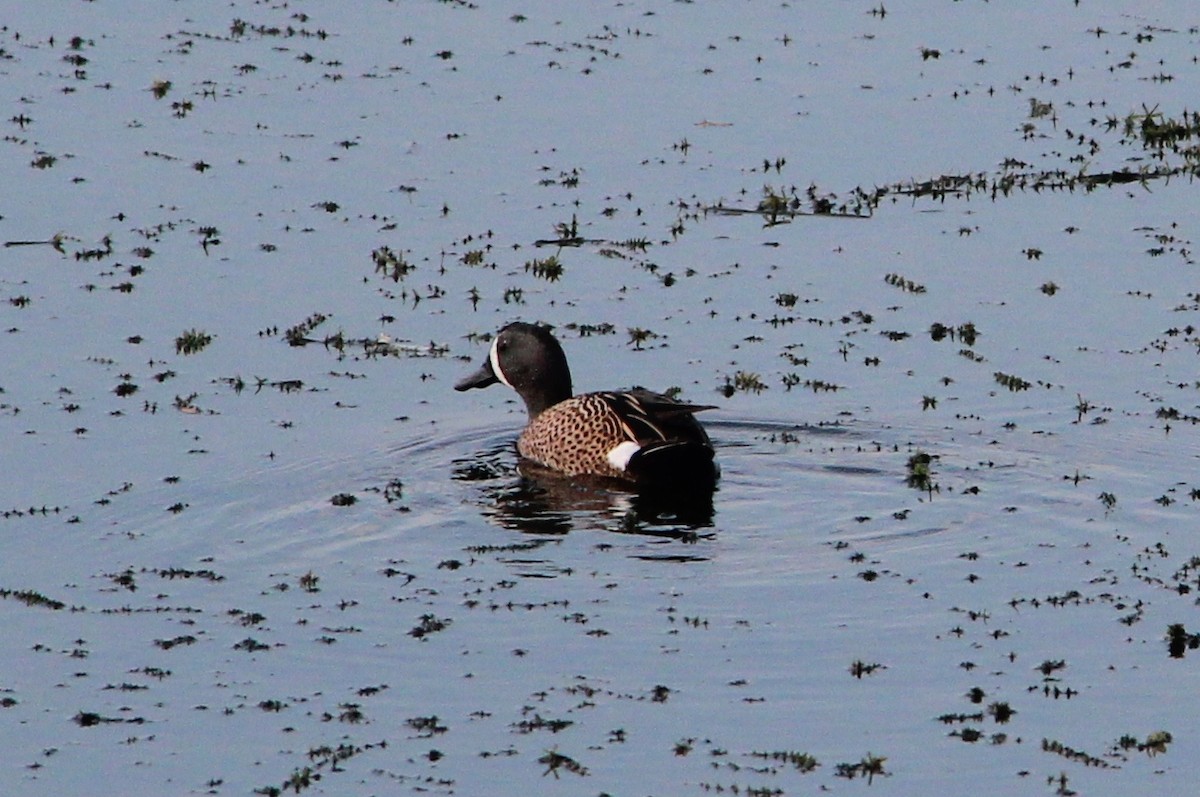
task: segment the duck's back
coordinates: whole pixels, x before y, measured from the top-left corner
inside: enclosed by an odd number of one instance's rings
[[[692,483],[713,482],[716,476],[712,447],[707,436],[692,414],[708,407],[681,403],[664,395],[640,388],[628,391],[589,393],[573,397],[548,408],[529,424],[518,440],[518,449],[522,456],[569,475],[596,475],[650,484],[687,481]]]

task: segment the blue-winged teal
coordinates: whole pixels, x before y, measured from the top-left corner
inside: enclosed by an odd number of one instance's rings
[[[678,488],[711,487],[719,476],[710,439],[692,414],[713,407],[681,403],[667,396],[638,387],[626,391],[596,392],[573,396],[570,372],[563,349],[547,327],[517,322],[502,328],[492,341],[489,354],[479,370],[454,385],[460,391],[502,383],[514,389],[526,403],[530,421],[517,440],[519,454],[541,465],[569,475],[593,475],[635,482],[641,485]]]

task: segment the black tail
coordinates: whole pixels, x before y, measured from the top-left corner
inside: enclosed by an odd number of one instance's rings
[[[632,475],[640,486],[678,491],[711,491],[719,478],[719,470],[714,460],[714,452],[712,448],[698,441],[672,440],[647,445],[633,455],[626,466],[626,472]]]

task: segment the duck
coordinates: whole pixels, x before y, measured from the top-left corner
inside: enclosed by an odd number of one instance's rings
[[[525,403],[529,420],[517,439],[517,452],[524,459],[549,470],[571,477],[601,477],[641,486],[674,489],[713,488],[720,474],[711,440],[693,415],[716,407],[682,402],[672,397],[640,387],[574,395],[567,357],[549,326],[514,321],[498,331],[480,368],[455,384],[455,390],[464,391],[502,384],[516,391]]]

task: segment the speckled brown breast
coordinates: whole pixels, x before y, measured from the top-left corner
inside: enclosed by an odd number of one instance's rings
[[[609,451],[624,441],[637,441],[602,394],[584,394],[563,401],[546,410],[527,426],[518,439],[518,451],[523,456],[555,470],[571,475],[591,474],[625,479],[627,475],[613,467],[606,458]]]

